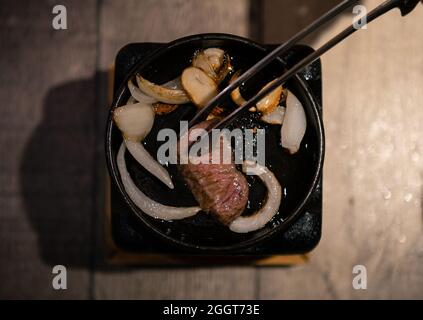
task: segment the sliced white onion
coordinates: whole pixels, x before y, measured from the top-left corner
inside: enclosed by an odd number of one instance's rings
[[[213,79],[208,76],[204,71],[198,68],[194,67],[187,67],[183,72],[181,78],[182,84],[185,90],[191,98],[192,102],[200,108],[204,106],[218,93],[217,86]]]
[[[278,211],[280,206],[282,194],[281,187],[277,179],[271,171],[264,167],[250,161],[244,161],[243,166],[243,171],[248,173],[257,175],[263,182],[267,188],[267,198],[262,208],[252,215],[244,217],[244,216],[239,217],[230,224],[229,227],[231,231],[239,233],[248,233],[259,229],[265,226],[274,216]]]
[[[157,102],[157,99],[151,97],[145,94],[136,86],[132,83],[132,80],[129,80],[127,85],[132,97],[137,101],[141,103],[151,104]]]
[[[141,142],[135,141],[125,140],[125,144],[131,154],[135,159],[139,163],[148,171],[169,187],[171,189],[175,188],[174,187],[173,183],[166,169],[152,157],[148,151],[146,150]]]
[[[291,154],[296,153],[299,149],[303,138],[306,131],[307,124],[306,115],[303,107],[301,103],[298,99],[292,92],[288,91],[287,99],[286,104],[287,105],[283,123],[281,129],[281,141],[282,147],[287,148]]]
[[[275,110],[270,113],[264,114],[260,119],[265,122],[270,124],[281,125],[283,122],[284,117],[285,113],[285,107],[281,106],[278,106]]]
[[[145,149],[141,142],[149,133],[154,123],[154,112],[152,106],[147,104],[138,103],[136,104],[123,106],[115,109],[113,115],[114,120],[121,131],[123,135],[125,143],[133,157],[147,170],[170,188],[174,188],[172,181],[166,169],[159,164]]]
[[[143,93],[159,101],[164,103],[175,104],[184,104],[189,102],[190,100],[187,94],[184,90],[178,89],[172,89],[168,87],[160,85],[155,84],[145,79],[139,75],[137,75],[136,78],[139,88]],[[170,86],[168,81],[167,86]]]
[[[151,199],[139,190],[131,178],[126,166],[124,157],[125,145],[123,142],[117,156],[117,163],[119,172],[125,189],[128,195],[135,205],[139,207],[142,211],[148,215],[158,219],[169,220],[176,220],[194,216],[197,212],[201,210],[200,207],[175,207],[163,205]]]
[[[147,104],[143,103],[134,103],[136,104],[127,105],[116,108],[113,112],[113,118],[115,122],[123,134],[125,139],[136,141],[140,141],[144,139],[150,131],[153,125],[154,121],[154,112],[151,106]]]

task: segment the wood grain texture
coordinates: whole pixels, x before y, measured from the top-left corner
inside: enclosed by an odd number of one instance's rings
[[[111,0],[106,0],[102,2],[100,17],[100,32],[101,44],[100,59],[102,68],[108,68],[113,61],[118,50],[128,43],[135,42],[167,42],[188,35],[200,33],[215,32],[230,33],[247,37],[249,29],[249,0],[232,0],[228,3],[224,0],[187,1],[181,0],[170,0],[166,1],[148,0],[139,1],[133,0],[123,2]]]
[[[324,224],[322,241],[312,255],[309,265],[287,270],[260,270],[260,298],[352,298],[357,299],[378,298],[423,298],[422,264],[423,260],[422,208],[423,148],[421,125],[423,121],[423,113],[421,108],[423,75],[423,48],[421,24],[423,13],[423,6],[405,18],[401,18],[398,12],[392,12],[369,25],[367,30],[361,30],[322,58],[324,115],[327,143],[324,177]],[[346,14],[335,22],[320,35],[311,39],[312,44],[319,45],[352,21],[352,15]],[[352,286],[352,267],[359,264],[366,266],[368,275],[368,289],[364,291],[354,290]],[[363,3],[369,10],[381,2],[370,0]],[[275,38],[275,33],[269,33],[273,40],[285,40]],[[307,6],[306,1],[300,1],[299,6]]]
[[[0,8],[1,57],[0,62],[0,97],[3,102],[1,106],[0,163],[0,296],[6,298],[89,298],[89,270],[91,250],[90,244],[91,234],[90,228],[93,204],[92,197],[93,140],[94,134],[92,127],[93,116],[92,109],[96,94],[91,79],[95,71],[96,52],[95,1],[84,1],[84,10],[79,10],[78,1],[62,1],[68,8],[69,30],[55,31],[52,27],[52,12],[53,4],[49,1],[2,1]],[[68,291],[56,292],[52,287],[52,265],[63,264],[68,267]]]

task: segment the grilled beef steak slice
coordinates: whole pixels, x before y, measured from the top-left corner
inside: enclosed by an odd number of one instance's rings
[[[238,171],[233,163],[225,164],[197,164],[189,163],[178,166],[180,171],[198,203],[205,212],[213,214],[216,217],[224,224],[229,224],[242,214],[246,206],[248,199],[248,184],[246,179],[242,173]],[[209,121],[205,121],[191,129],[198,128],[206,128],[212,123]]]

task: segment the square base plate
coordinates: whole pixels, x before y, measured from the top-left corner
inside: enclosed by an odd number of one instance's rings
[[[189,255],[164,242],[145,228],[139,221],[124,202],[116,186],[108,181],[108,193],[106,197],[108,262],[113,264],[162,265],[226,265],[224,264],[270,266],[299,264],[307,261],[306,253],[312,250],[318,243],[321,237],[322,217],[322,180],[320,180],[316,190],[300,216],[292,226],[258,246],[227,255],[214,256],[194,255]],[[125,46],[119,51],[110,75],[110,91],[112,97],[136,63],[165,44],[160,43],[133,43]],[[305,68],[300,74],[312,90],[320,106],[322,106],[321,81],[321,64],[319,60]],[[283,56],[288,67],[314,51],[309,47],[300,45],[295,47],[287,54]],[[274,49],[276,45],[268,45],[269,50]]]

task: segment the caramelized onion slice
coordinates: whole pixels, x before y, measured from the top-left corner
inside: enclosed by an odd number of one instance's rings
[[[175,104],[170,104],[156,101],[158,100],[143,93],[138,87],[133,84],[131,80],[128,81],[128,86],[131,96],[128,100],[127,104],[133,104],[137,102],[137,101],[143,103],[152,104],[153,106],[154,113],[158,115],[162,115],[167,114],[175,110],[179,106]],[[178,89],[182,88],[180,77],[172,80],[162,85],[164,87],[170,89]]]
[[[156,99],[149,96],[143,93],[137,86],[133,84],[132,80],[128,80],[128,81],[127,85],[132,97],[137,101],[141,103],[145,103],[149,104],[154,103],[157,101]]]
[[[270,113],[276,109],[276,108],[279,104],[281,96],[283,92],[283,90],[282,86],[278,86],[278,87],[266,96],[259,101],[256,105],[258,111],[262,112],[264,114]],[[273,80],[265,86],[262,90],[266,88],[274,82],[276,80]]]
[[[267,188],[268,191],[266,200],[262,208],[252,215],[250,216],[243,216],[239,217],[230,224],[229,227],[231,231],[239,233],[248,233],[259,229],[265,226],[274,216],[278,211],[280,206],[282,194],[281,187],[277,179],[271,171],[264,167],[250,161],[244,161],[243,167],[243,171],[257,175],[263,182]]]
[[[259,101],[256,105],[250,108],[249,111],[254,112],[259,111],[263,113],[263,115],[269,114],[276,110],[282,98],[286,95],[285,91],[281,85],[265,97]],[[231,92],[231,97],[234,102],[239,106],[241,106],[247,102],[242,96],[240,91],[240,87],[238,87]],[[240,69],[235,73],[234,73],[229,82],[232,83],[240,76]],[[271,84],[273,81],[264,86],[262,90]]]
[[[225,51],[219,48],[208,48],[195,54],[193,59],[192,66],[198,68],[202,70],[211,78],[218,84],[221,83],[232,70],[231,61],[229,55],[225,53]]]
[[[178,106],[173,104],[167,104],[159,102],[157,102],[153,104],[153,109],[156,115],[164,115],[174,111]]]
[[[287,148],[291,154],[296,153],[299,149],[303,138],[306,131],[307,124],[306,115],[303,106],[296,96],[292,92],[288,91],[287,99],[286,104],[287,105],[283,123],[281,129],[281,141],[282,147]]]
[[[200,108],[204,107],[207,103],[209,101],[218,94],[217,86],[213,79],[208,76],[204,71],[198,68],[194,67],[187,67],[183,72],[181,78],[183,87],[188,94],[194,104]]]
[[[136,78],[139,88],[143,93],[161,102],[171,104],[184,104],[189,102],[190,100],[187,94],[184,90],[180,89],[173,89],[169,87],[171,87],[170,82],[164,85],[158,85],[151,82],[139,75],[137,75]]]
[[[201,51],[196,54],[195,55],[193,59],[192,66],[200,69],[204,71],[210,78],[215,79],[217,78],[217,74],[214,67],[213,66],[207,55],[206,55],[204,51]],[[218,68],[220,68],[220,63],[219,61],[215,62],[218,64]],[[223,57],[223,53],[222,53],[222,59]]]
[[[158,219],[169,220],[175,220],[182,219],[193,216],[199,211],[201,210],[200,207],[175,207],[163,205],[151,199],[138,189],[131,177],[127,169],[124,157],[125,145],[123,142],[117,156],[117,166],[126,192],[135,205],[148,215]]]
[[[162,86],[168,89],[183,90],[183,88],[181,82],[181,78],[179,77],[176,78],[171,80],[163,84]]]
[[[242,96],[240,91],[240,87],[237,87],[236,89],[232,91],[230,95],[233,102],[239,106],[241,106],[246,103],[246,101]],[[239,69],[238,71],[233,74],[229,82],[230,84],[234,82],[238,77],[239,79],[240,71]]]
[[[224,61],[225,55],[225,51],[219,48],[208,48],[203,51],[204,54],[207,58],[210,64],[214,70],[219,70],[222,66]]]

